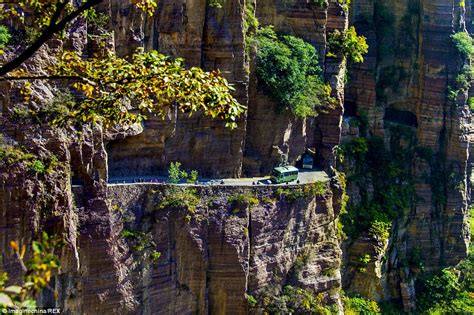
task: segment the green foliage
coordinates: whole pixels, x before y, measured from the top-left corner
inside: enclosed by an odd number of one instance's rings
[[[166,190],[163,197],[161,201],[155,208],[155,210],[159,210],[171,208],[172,209],[185,209],[191,213],[194,213],[198,204],[199,204],[200,200],[195,189],[190,189],[174,187],[174,188]]]
[[[354,137],[350,142],[345,144],[343,148],[344,150],[344,155],[349,155],[356,159],[364,157],[368,152],[369,150],[368,142],[366,138],[358,137]]]
[[[189,178],[187,180],[188,183],[194,183],[198,180],[199,174],[197,170],[192,170],[189,175]]]
[[[311,2],[317,4],[321,7],[325,6],[327,2],[326,0],[311,0]]]
[[[301,187],[295,188],[279,188],[275,191],[275,195],[280,199],[284,197],[287,202],[292,203],[300,199],[304,199],[310,197],[321,196],[328,192],[328,188],[327,183],[323,182],[316,182],[311,184],[305,185],[302,189]]]
[[[249,58],[250,47],[254,44],[255,36],[258,30],[259,26],[259,22],[255,15],[255,9],[250,1],[246,1],[245,8],[243,26],[243,32],[245,36],[246,52],[247,58]]]
[[[266,196],[262,197],[262,202],[265,204],[273,204],[275,201],[275,199],[269,196]]]
[[[455,267],[446,268],[434,273],[423,274],[417,281],[416,285],[417,295],[417,309],[419,313],[438,314],[443,314],[447,313],[454,314],[469,314],[474,313],[474,254],[472,249],[473,239],[471,235],[471,242],[468,257],[462,261]],[[474,233],[473,207],[470,209],[471,219],[471,234]]]
[[[173,184],[177,184],[180,180],[188,177],[188,173],[187,172],[180,169],[182,163],[178,162],[171,162],[168,171],[168,181]]]
[[[371,225],[369,229],[369,234],[370,236],[375,237],[383,241],[389,240],[388,239],[390,235],[391,223],[376,220],[371,223]]]
[[[403,306],[398,303],[399,302],[393,301],[383,301],[379,303],[380,311],[381,309],[381,314],[386,315],[399,315],[406,314],[403,310]]]
[[[458,32],[454,34],[451,37],[458,51],[464,59],[469,60],[470,58],[471,60],[474,55],[474,41],[472,37],[466,32]]]
[[[469,107],[472,113],[473,111],[474,113],[474,97],[469,97],[468,102]]]
[[[321,273],[323,276],[330,277],[335,277],[337,273],[338,268],[327,268],[323,270],[322,269]]]
[[[423,159],[428,162],[428,163],[432,161],[433,157],[433,151],[431,148],[421,147],[417,147],[416,150],[416,154],[422,159]]]
[[[469,33],[461,31],[454,34],[451,37],[456,48],[462,58],[463,64],[456,78],[455,85],[448,88],[448,96],[451,101],[456,102],[458,94],[467,91],[471,86],[474,79],[474,68],[472,65],[474,58],[474,40]],[[471,106],[471,102],[472,101],[468,100],[469,106]]]
[[[238,116],[244,112],[245,107],[239,104],[231,95],[233,88],[217,71],[207,72],[195,67],[186,68],[182,59],[171,60],[155,51],[144,52],[142,48],[130,57],[120,58],[111,50],[107,50],[100,54],[87,59],[71,51],[65,51],[56,64],[45,70],[41,76],[33,75],[20,66],[46,41],[64,30],[75,17],[82,16],[97,28],[103,28],[107,23],[105,15],[97,13],[93,7],[101,1],[72,2],[54,1],[20,0],[1,7],[0,20],[13,20],[18,24],[24,24],[24,11],[29,13],[29,18],[35,26],[32,30],[39,33],[32,38],[36,45],[31,44],[24,50],[28,54],[20,54],[0,67],[0,72],[3,80],[23,82],[22,94],[24,98],[24,104],[32,102],[31,85],[32,80],[59,80],[70,83],[70,87],[62,87],[66,90],[74,89],[75,101],[62,115],[51,120],[51,124],[62,127],[72,125],[80,129],[84,124],[102,123],[106,127],[139,122],[151,114],[164,117],[176,104],[181,111],[189,113],[199,111],[208,116],[225,120],[226,127],[235,128]],[[152,16],[157,5],[155,0],[132,0],[133,5]],[[2,36],[4,42],[8,36],[3,28]]]
[[[255,307],[258,303],[258,302],[255,297],[251,295],[247,295],[247,302],[250,308],[251,308]]]
[[[288,285],[283,288],[281,292],[277,289],[273,288],[269,288],[261,294],[257,300],[257,305],[254,307],[258,314],[331,314],[328,307],[324,306],[322,293],[318,294],[315,293],[309,289],[298,288]]]
[[[356,296],[354,297],[344,297],[343,302],[344,302],[345,312],[346,315],[372,315],[381,314],[380,308],[376,302],[371,300],[366,299],[361,297]]]
[[[371,260],[370,255],[366,254],[363,255],[358,258],[358,262],[364,265],[367,265],[370,261]]]
[[[129,124],[141,121],[148,115],[153,114],[163,118],[177,102],[182,112],[202,111],[204,115],[224,119],[228,127],[236,127],[236,119],[244,111],[244,107],[235,100],[230,93],[233,89],[218,71],[206,72],[199,68],[193,67],[186,69],[182,59],[173,60],[155,51],[145,52],[139,49],[131,58],[121,58],[111,53],[104,57],[90,58],[85,60],[75,53],[71,52],[65,52],[56,65],[49,70],[57,76],[75,78],[72,88],[79,94],[75,106],[69,109],[67,116],[55,119],[52,123],[58,126],[62,126],[73,121],[79,126],[85,123],[95,123],[101,121],[106,127],[118,124]],[[133,105],[133,111],[124,105],[124,100],[128,100]],[[22,76],[21,71],[18,76]]]
[[[134,252],[139,255],[148,254],[148,257],[151,262],[156,264],[161,256],[160,252],[156,251],[156,244],[151,233],[148,233],[126,229],[121,231],[121,236],[126,239],[128,239],[132,247],[131,247]]]
[[[349,13],[350,3],[351,5],[351,0],[337,0],[339,4],[341,4],[342,5],[344,10],[346,13],[347,14]]]
[[[228,198],[228,202],[232,204],[233,206],[244,207],[248,207],[255,206],[259,204],[259,200],[254,194],[248,193],[243,193],[239,194],[235,194],[231,196]]]
[[[453,313],[470,313],[474,312],[474,292],[468,292],[461,282],[457,270],[450,268],[446,268],[437,273],[426,275],[417,282],[417,292],[418,296],[417,301],[417,309],[421,312],[430,312],[434,313],[438,311]]]
[[[94,28],[96,32],[98,28],[100,33],[100,31],[105,31],[109,23],[109,16],[106,14],[97,12],[94,8],[92,8],[84,12],[84,16],[89,27]]]
[[[361,63],[365,61],[363,55],[368,52],[368,46],[365,37],[357,35],[356,29],[352,26],[343,32],[339,30],[335,30],[333,33],[329,34],[328,45],[329,51],[328,56],[332,56],[345,57],[349,60],[356,63]]]
[[[56,171],[60,164],[56,156],[52,155],[47,159],[40,160],[38,157],[33,154],[26,152],[21,148],[17,146],[7,144],[4,140],[2,135],[0,133],[0,167],[5,166],[7,167],[23,163],[35,174],[50,174]]]
[[[27,153],[19,148],[14,146],[8,145],[2,145],[4,146],[0,146],[0,167],[1,165],[10,166],[19,163],[23,162],[27,162],[30,165],[35,157],[33,154]]]
[[[326,182],[321,181],[317,181],[317,182],[307,185],[304,186],[303,189],[305,196],[309,197],[314,196],[322,196],[326,194],[329,190],[328,185]]]
[[[411,268],[416,272],[425,270],[424,269],[424,262],[422,253],[420,247],[415,247],[411,252],[411,253],[408,258],[408,263]]]
[[[38,174],[44,174],[46,170],[46,168],[44,164],[41,160],[33,160],[30,165],[30,169],[34,172]]]
[[[287,202],[291,203],[297,200],[305,198],[305,195],[303,189],[299,188],[295,189],[291,189],[289,188],[287,189],[283,188],[279,188],[275,191],[275,195],[280,199],[284,197]]]
[[[69,108],[72,108],[75,104],[75,100],[74,96],[70,93],[64,92],[58,92],[50,101],[39,108],[30,109],[17,106],[14,110],[13,117],[18,120],[22,120],[31,119],[35,123],[47,123],[68,115],[69,113]]]
[[[6,310],[21,310],[26,309],[31,310],[36,309],[36,302],[33,298],[46,288],[52,290],[49,283],[54,272],[60,269],[60,259],[55,255],[55,251],[59,250],[64,244],[63,240],[55,236],[50,236],[45,232],[43,232],[40,239],[32,242],[32,254],[30,259],[26,261],[24,260],[26,249],[25,245],[20,246],[16,241],[11,241],[10,246],[19,262],[24,272],[23,284],[19,285],[12,285],[5,288],[5,284],[8,280],[8,275],[5,273],[0,273],[0,310],[6,313]],[[54,297],[57,298],[58,293],[54,291]]]
[[[390,230],[391,222],[399,216],[409,211],[415,203],[416,198],[411,166],[417,148],[412,130],[408,127],[405,128],[397,125],[391,125],[389,130],[391,135],[390,150],[385,147],[384,139],[378,137],[360,138],[355,138],[348,143],[341,145],[344,155],[344,161],[350,165],[348,179],[359,188],[360,200],[359,204],[349,204],[346,213],[341,213],[340,219],[344,228],[344,233],[352,238],[356,238],[362,233],[368,233],[383,240],[387,239]],[[368,189],[373,189],[373,193],[369,194]]]
[[[223,0],[210,0],[208,3],[209,7],[220,9],[222,8],[222,1],[225,1]]]
[[[256,56],[257,68],[256,72],[259,82],[264,89],[264,91],[278,103],[280,109],[288,109],[298,117],[305,118],[303,117],[315,116],[322,112],[334,107],[335,101],[331,96],[331,89],[329,85],[324,83],[321,76],[321,70],[318,64],[318,55],[315,48],[310,44],[297,37],[286,35],[277,35],[271,27],[266,27],[258,30],[256,38],[257,40],[257,58]]]
[[[9,42],[11,38],[11,35],[8,29],[8,28],[3,25],[0,25],[0,54],[4,53],[3,52],[3,49]]]
[[[358,267],[359,272],[364,273],[366,272],[366,268],[369,263],[370,263],[371,259],[371,258],[369,254],[365,254],[358,257],[357,260],[356,264]]]

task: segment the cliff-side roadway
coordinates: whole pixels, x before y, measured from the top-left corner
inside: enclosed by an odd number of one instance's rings
[[[265,177],[243,178],[218,179],[200,178],[197,183],[189,183],[183,182],[178,185],[207,185],[236,186],[270,185],[286,185],[286,183],[282,184],[273,184],[270,180],[270,176]],[[168,178],[163,176],[142,176],[138,177],[117,177],[109,178],[108,185],[124,185],[148,183],[159,183],[163,184],[168,182]],[[289,183],[290,184],[308,184],[320,181],[326,182],[330,179],[326,172],[319,170],[300,170],[297,180]]]

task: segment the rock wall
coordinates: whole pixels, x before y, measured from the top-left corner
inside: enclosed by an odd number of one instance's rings
[[[313,290],[326,296],[328,303],[339,303],[340,276],[339,272],[340,250],[336,235],[336,219],[340,210],[341,190],[335,184],[322,195],[300,199],[293,202],[277,197],[275,187],[183,187],[154,184],[112,185],[108,190],[111,207],[104,212],[96,208],[93,215],[99,214],[110,222],[100,235],[88,233],[80,236],[101,246],[80,246],[80,277],[72,281],[66,274],[62,285],[75,291],[75,295],[61,295],[61,300],[57,302],[66,312],[77,313],[76,305],[81,305],[79,312],[85,314],[101,312],[112,313],[173,314],[244,314],[251,312],[247,302],[247,293],[258,297],[259,292],[269,287],[281,289],[282,285],[290,284]],[[194,191],[199,197],[199,204],[194,212],[182,207],[160,209],[160,205],[173,189]],[[150,235],[149,244],[154,243],[150,248],[143,250],[137,249],[134,239],[125,237],[124,230]],[[82,188],[74,188],[79,213],[83,213],[83,206],[89,202]],[[250,205],[232,201],[235,196],[253,196],[258,202]],[[150,249],[161,251],[161,256],[155,265],[149,259]],[[304,263],[298,263],[298,272],[295,266],[302,256],[307,257]],[[335,272],[322,275],[323,271],[329,269]],[[289,185],[288,191],[301,188]],[[89,227],[81,227],[81,232],[86,232]],[[108,247],[114,247],[116,251],[109,251]]]
[[[202,175],[218,177],[233,177],[268,174],[274,166],[284,161],[295,163],[308,148],[321,148],[318,152],[320,163],[324,167],[333,164],[332,149],[339,141],[343,94],[343,78],[345,64],[340,60],[325,60],[327,32],[346,27],[348,17],[337,1],[330,1],[328,5],[321,5],[304,0],[284,1],[258,1],[254,6],[255,14],[262,25],[275,25],[276,30],[299,36],[316,46],[320,56],[320,62],[339,102],[337,109],[317,119],[298,119],[287,113],[277,113],[273,102],[258,89],[251,56],[247,56],[243,32],[245,1],[226,1],[220,9],[206,7],[206,1],[159,1],[159,15],[145,19],[123,2],[113,1],[103,9],[111,12],[115,46],[120,54],[128,54],[136,47],[154,48],[164,53],[185,58],[188,65],[200,66],[207,70],[220,69],[236,88],[235,96],[243,104],[248,106],[248,115],[243,117],[237,130],[231,131],[223,127],[223,123],[195,115],[191,117],[174,112],[165,120],[154,118],[147,121],[142,132],[135,136],[113,141],[108,144],[110,175],[114,177],[137,175],[164,174],[170,163],[179,160],[186,169],[198,169]]]
[[[469,239],[469,228],[466,220],[470,195],[467,168],[470,163],[468,132],[470,128],[471,114],[464,98],[456,103],[450,102],[447,96],[448,87],[453,85],[460,68],[460,60],[450,37],[453,33],[463,30],[463,19],[470,26],[470,17],[457,1],[425,1],[421,0],[391,1],[354,1],[351,16],[351,23],[355,25],[358,31],[367,37],[370,50],[365,63],[351,67],[345,105],[347,113],[343,130],[343,137],[347,142],[356,137],[381,136],[388,148],[394,136],[391,127],[411,129],[418,152],[431,152],[429,157],[417,155],[407,166],[413,180],[416,200],[408,212],[395,221],[391,232],[390,249],[385,253],[388,258],[383,264],[383,272],[370,281],[366,276],[364,285],[348,271],[345,277],[348,290],[358,291],[360,287],[377,286],[374,292],[363,291],[367,296],[379,299],[400,298],[404,287],[416,271],[403,266],[403,261],[409,260],[415,251],[421,251],[423,264],[426,270],[434,270],[444,266],[455,264],[466,255]],[[353,248],[365,248],[366,240],[350,240],[348,261],[363,253]],[[368,127],[364,132],[349,122],[356,113],[366,117]],[[361,197],[358,185],[353,182],[348,184],[348,193],[356,205]],[[465,5],[469,12],[471,4],[468,0]],[[408,309],[414,307],[405,303]],[[401,281],[402,287],[396,284]]]
[[[168,0],[158,1],[158,15],[145,18],[143,13],[139,13],[130,2],[111,0],[104,12],[110,11],[111,27],[114,31],[114,41],[117,51],[122,55],[130,54],[137,47],[144,47],[148,49],[155,49],[170,56],[184,58],[188,66],[199,66],[206,70],[219,69],[236,88],[235,96],[241,104],[247,105],[248,99],[247,92],[249,79],[245,64],[243,30],[243,1],[226,1],[221,9],[208,7],[205,0]],[[236,130],[225,129],[222,121],[214,120],[195,114],[191,117],[175,111],[169,113],[168,119],[152,118],[146,121],[143,132],[133,137],[114,141],[108,144],[110,171],[111,176],[122,176],[156,174],[164,173],[171,162],[180,161],[187,169],[198,169],[202,175],[224,177],[233,177],[240,176],[242,169],[243,144],[245,139],[245,115],[241,120]]]
[[[297,36],[314,45],[320,56],[320,64],[323,69],[326,80],[330,82],[333,89],[333,95],[338,101],[336,108],[329,113],[315,118],[298,119],[287,113],[277,113],[275,102],[260,90],[255,75],[250,82],[249,107],[247,121],[247,132],[244,156],[244,172],[248,175],[270,173],[273,166],[283,162],[294,164],[308,148],[315,148],[319,164],[324,167],[332,165],[334,160],[332,150],[339,142],[344,83],[342,79],[345,69],[345,62],[339,59],[326,58],[326,39],[328,34],[336,29],[345,29],[347,22],[347,16],[341,5],[336,1],[330,1],[327,6],[305,1],[269,1],[263,0],[256,3],[256,15],[261,26],[274,25],[275,30]]]
[[[68,131],[57,133],[46,126],[21,125],[11,119],[11,110],[17,102],[14,87],[3,83],[0,87],[0,131],[11,141],[20,143],[46,159],[54,152],[62,167],[43,177],[35,175],[24,164],[0,170],[0,239],[2,251],[1,269],[9,272],[14,281],[20,277],[19,270],[7,248],[13,238],[27,245],[38,231],[45,230],[65,235],[68,245],[61,254],[63,268],[52,284],[61,294],[56,302],[47,292],[41,297],[40,304],[64,307],[71,314],[121,313],[192,313],[241,314],[250,313],[245,294],[258,296],[267,289],[278,290],[286,283],[324,293],[327,303],[338,302],[340,253],[335,224],[341,205],[341,193],[335,185],[325,196],[302,199],[292,203],[276,199],[272,188],[196,188],[202,202],[193,215],[181,209],[154,210],[168,187],[158,185],[106,186],[107,176],[127,176],[164,173],[170,162],[180,160],[187,169],[198,169],[201,175],[233,177],[265,174],[279,161],[295,162],[307,147],[316,147],[319,163],[326,168],[334,164],[334,148],[340,141],[343,110],[346,114],[342,128],[343,143],[358,137],[380,136],[388,149],[395,141],[399,146],[432,151],[432,160],[417,154],[406,166],[413,182],[416,199],[394,223],[387,242],[365,234],[344,244],[344,288],[375,299],[402,299],[407,310],[413,309],[414,291],[413,277],[420,271],[406,263],[419,250],[426,270],[436,270],[443,266],[456,264],[466,254],[469,234],[467,221],[471,187],[467,177],[470,171],[469,147],[471,114],[462,96],[455,107],[447,101],[447,88],[459,73],[460,64],[449,36],[470,23],[471,1],[466,1],[466,13],[457,2],[414,0],[395,1],[353,0],[350,20],[368,39],[370,50],[363,64],[349,68],[349,83],[344,92],[345,61],[326,57],[326,37],[333,29],[345,29],[349,19],[338,1],[332,0],[322,7],[308,0],[261,0],[256,3],[255,12],[262,25],[274,24],[277,29],[299,36],[314,44],[320,55],[320,63],[339,103],[335,110],[314,119],[300,120],[275,112],[273,102],[259,91],[251,58],[247,57],[243,31],[245,1],[225,1],[222,9],[209,8],[204,0],[159,1],[159,14],[151,18],[139,13],[125,1],[110,0],[99,9],[111,16],[110,27],[115,31],[112,43],[120,55],[130,54],[136,47],[154,48],[173,56],[184,57],[189,65],[201,66],[207,70],[219,68],[236,87],[235,96],[249,108],[236,131],[225,129],[222,122],[173,112],[164,120],[152,118],[143,125],[121,132],[86,131],[79,139]],[[77,21],[70,41],[54,40],[40,51],[29,66],[39,71],[51,61],[49,52],[67,47],[82,51],[90,48],[85,21]],[[123,235],[124,228],[149,235],[162,256],[156,265],[149,262],[150,252],[136,252],[134,242]],[[240,193],[257,194],[260,203],[252,208],[234,209],[228,197]],[[348,163],[342,166],[349,175],[348,192],[354,205],[362,201],[361,188],[349,177],[357,165]],[[33,91],[45,102],[53,96],[54,86],[36,84]],[[411,141],[396,139],[392,126],[409,129]],[[354,115],[367,117],[367,130],[349,123]],[[84,187],[71,193],[70,178],[78,179]],[[372,260],[364,267],[357,265],[362,254],[369,254]],[[372,178],[367,176],[369,197],[374,195]]]
[[[260,198],[259,206],[233,214],[228,201],[229,196],[245,190],[240,188],[229,188],[222,191],[218,188],[200,189],[198,195],[207,201],[217,197],[210,206],[202,204],[188,224],[188,213],[174,209],[153,212],[154,203],[160,200],[149,197],[165,187],[116,187],[108,189],[106,183],[109,176],[138,175],[163,172],[171,161],[180,160],[186,168],[197,168],[201,175],[220,177],[239,177],[242,173],[245,140],[253,138],[247,131],[246,115],[242,117],[237,130],[224,129],[223,123],[196,115],[189,117],[172,111],[166,120],[152,118],[142,126],[133,126],[125,130],[104,131],[100,128],[85,130],[78,136],[71,130],[54,131],[46,125],[37,126],[32,120],[14,120],[13,110],[18,104],[18,86],[2,83],[0,130],[8,142],[23,145],[46,160],[55,154],[60,165],[44,175],[34,174],[26,163],[20,163],[14,167],[0,166],[2,190],[0,194],[1,226],[0,236],[2,252],[1,269],[9,272],[12,283],[20,281],[20,270],[7,245],[12,239],[27,245],[42,230],[65,236],[67,244],[61,253],[62,270],[50,283],[60,294],[55,301],[50,291],[45,291],[39,299],[39,305],[61,307],[68,314],[196,313],[237,314],[249,313],[246,294],[258,295],[268,288],[277,292],[287,283],[323,294],[327,304],[340,303],[338,292],[340,285],[340,253],[335,224],[340,207],[340,190],[335,186],[324,196],[299,200],[293,203],[275,200],[273,189],[249,189]],[[111,16],[110,25],[114,32],[111,44],[121,56],[131,53],[135,47],[153,48],[174,56],[184,57],[189,65],[197,65],[209,70],[219,68],[236,87],[235,95],[241,103],[248,104],[249,60],[244,54],[243,21],[244,1],[226,1],[222,9],[208,8],[206,1],[160,1],[157,15],[152,18],[145,17],[125,2],[112,0],[98,8]],[[97,48],[86,34],[95,32],[82,20],[77,20],[66,41],[55,39],[43,47],[26,66],[40,73],[42,68],[53,62],[52,53],[67,48],[83,53]],[[264,144],[289,146],[301,141],[289,160],[294,161],[311,141],[315,121],[301,122],[280,114],[281,130],[271,130],[277,137]],[[298,10],[305,10],[305,24],[318,22],[314,35],[306,31],[305,37],[318,46],[319,53],[324,56],[324,34],[319,34],[328,19],[326,9],[298,0],[291,6],[298,8],[291,19],[297,24]],[[163,256],[155,267],[134,252],[133,247],[122,233],[124,226],[154,235],[152,240]],[[33,87],[34,102],[31,106],[36,109],[49,101],[56,92],[54,84],[35,83]],[[275,163],[274,157],[263,154],[259,159],[263,165]],[[71,194],[71,181],[82,185],[81,189]],[[256,175],[268,171],[268,166],[260,170],[254,169],[249,172]],[[125,213],[136,218],[134,222],[124,222]],[[286,134],[295,124],[300,126],[295,134]],[[335,86],[338,82],[329,71],[327,77]],[[266,127],[275,126],[271,119],[264,122]],[[331,127],[339,135],[339,122]],[[315,9],[318,13],[318,19],[310,18]],[[267,2],[275,8],[284,4]],[[303,35],[304,25],[295,34]]]

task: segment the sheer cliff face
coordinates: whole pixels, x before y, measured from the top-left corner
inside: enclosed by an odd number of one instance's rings
[[[221,9],[207,7],[206,1],[192,0],[184,1],[164,0],[158,2],[159,13],[152,17],[144,18],[128,1],[111,1],[104,10],[109,11],[111,16],[111,25],[114,30],[114,41],[117,51],[122,55],[130,54],[137,47],[144,47],[148,49],[155,49],[172,56],[184,58],[188,66],[199,66],[207,70],[219,69],[236,88],[235,96],[241,104],[247,105],[248,72],[245,64],[243,28],[243,1],[226,1]],[[223,126],[222,122],[195,115],[189,117],[178,112],[169,113],[168,119],[154,118],[147,121],[143,133],[125,140],[110,143],[108,149],[110,160],[110,172],[111,176],[142,175],[165,172],[170,163],[179,160],[187,168],[199,169],[201,174],[225,177],[241,175],[243,147],[246,125],[244,116],[236,130],[231,131]]]
[[[41,298],[44,305],[56,304],[73,314],[150,313],[175,314],[203,313],[220,314],[244,314],[249,312],[245,294],[258,295],[288,284],[322,293],[328,303],[338,302],[338,290],[341,286],[339,241],[336,235],[335,221],[341,208],[341,190],[334,182],[325,195],[289,202],[277,199],[272,188],[197,188],[201,203],[193,215],[182,209],[157,209],[166,187],[139,185],[107,187],[106,177],[155,174],[166,170],[170,162],[179,160],[187,168],[218,177],[265,174],[279,161],[295,162],[307,147],[315,147],[320,164],[326,168],[334,163],[333,148],[340,142],[344,103],[346,116],[342,125],[342,143],[358,137],[380,136],[388,149],[413,149],[412,159],[404,166],[409,178],[395,180],[393,184],[413,183],[412,201],[394,222],[388,243],[363,235],[342,246],[347,263],[343,269],[346,289],[375,299],[402,298],[409,309],[413,299],[413,276],[418,272],[407,263],[415,253],[421,252],[424,266],[429,270],[456,263],[465,255],[468,235],[467,217],[470,183],[465,176],[470,172],[468,146],[470,115],[460,96],[456,107],[448,103],[446,90],[461,68],[449,35],[471,21],[457,1],[391,0],[352,0],[351,21],[336,0],[331,0],[323,7],[309,0],[257,0],[255,13],[262,25],[274,24],[276,29],[299,36],[315,45],[320,55],[320,63],[339,103],[335,110],[314,119],[297,120],[287,114],[275,114],[273,101],[258,90],[251,53],[247,57],[243,29],[245,0],[225,1],[222,9],[210,8],[204,0],[159,0],[159,14],[151,18],[138,13],[125,1],[111,0],[99,9],[110,14],[114,36],[112,43],[119,54],[126,55],[138,47],[153,48],[209,70],[219,68],[236,87],[235,96],[249,108],[236,131],[226,130],[221,122],[194,115],[190,117],[173,112],[164,120],[152,118],[144,126],[131,128],[125,132],[85,131],[80,138],[41,126],[17,125],[8,114],[15,103],[13,86],[0,85],[0,131],[45,158],[54,153],[62,164],[51,174],[36,176],[23,164],[0,169],[0,244],[3,254],[0,266],[18,280],[20,270],[7,249],[9,241],[15,239],[28,244],[35,233],[43,229],[64,235],[68,244],[61,255],[63,268],[52,284],[60,294],[57,302],[47,292]],[[326,37],[333,29],[345,29],[349,21],[367,38],[371,48],[365,63],[348,69],[348,84],[344,91],[345,61],[326,57]],[[50,63],[50,49],[72,48],[82,52],[90,48],[85,21],[77,21],[67,43],[55,39],[33,59],[32,69],[40,69]],[[365,174],[363,187],[349,177],[356,171],[356,163],[350,161],[342,167],[349,174],[348,189],[353,206],[374,195],[377,180],[389,173],[385,170]],[[254,207],[236,207],[228,200],[240,193],[257,195],[259,202]],[[357,112],[368,119],[364,129],[349,123],[349,117]],[[363,253],[373,258],[362,274],[354,264]],[[34,90],[46,100],[52,96],[52,86],[35,85]],[[162,256],[155,265],[150,262],[151,248],[160,251]],[[71,191],[71,173],[85,185]],[[147,251],[137,251],[136,237],[146,243]],[[123,229],[143,234],[125,237]],[[466,11],[470,12],[471,1],[466,1]]]
[[[394,128],[405,128],[416,153],[406,166],[410,177],[401,180],[413,181],[415,201],[404,215],[395,221],[391,236],[387,262],[383,264],[375,281],[353,277],[349,266],[345,284],[355,291],[361,291],[369,296],[380,298],[406,296],[407,290],[393,285],[396,278],[408,283],[413,270],[402,265],[417,252],[421,253],[424,266],[429,270],[456,263],[466,255],[469,235],[467,217],[470,184],[467,175],[469,156],[468,134],[471,115],[464,96],[460,96],[454,105],[447,97],[448,87],[453,85],[461,66],[459,57],[450,37],[455,32],[462,31],[465,25],[470,25],[470,1],[466,1],[466,8],[460,7],[459,1],[425,1],[421,0],[397,1],[353,1],[351,21],[368,39],[370,51],[364,64],[350,69],[349,84],[346,89],[346,114],[343,137],[346,142],[357,136],[381,136],[387,146],[393,148]],[[350,117],[356,113],[368,117],[367,133],[349,124]],[[348,259],[371,249],[364,240],[360,239],[354,243]],[[361,201],[361,186],[353,182],[348,187],[354,205]],[[396,144],[409,148],[408,140],[402,138]],[[373,175],[372,184],[376,181],[377,175]]]
[[[334,195],[330,190],[322,196],[302,199],[295,202],[287,202],[283,199],[277,198],[273,189],[264,187],[254,188],[217,187],[196,189],[201,201],[194,213],[178,208],[159,209],[164,195],[169,194],[169,188],[161,185],[137,185],[133,187],[120,185],[108,188],[109,196],[115,210],[109,213],[112,234],[126,231],[141,231],[152,237],[161,256],[155,265],[149,261],[150,249],[140,250],[132,237],[126,242],[120,241],[115,245],[127,254],[104,268],[111,270],[119,268],[123,271],[121,282],[116,283],[116,287],[124,294],[121,300],[90,296],[86,299],[80,296],[85,314],[95,309],[113,309],[123,312],[152,314],[245,314],[249,312],[246,293],[257,297],[262,289],[277,288],[286,283],[324,293],[330,301],[337,301],[340,285],[339,262],[340,250],[337,242],[335,222],[339,209],[339,189]],[[257,196],[258,202],[251,205],[236,203],[230,200],[240,194]],[[99,263],[105,253],[97,252],[94,259]],[[80,204],[82,192],[77,191]],[[93,279],[89,272],[85,279]],[[330,275],[325,270],[335,270]],[[83,287],[90,281],[84,281]]]
[[[227,199],[242,191],[238,188],[198,190],[201,198],[210,202],[199,207],[194,217],[179,209],[152,210],[159,200],[154,197],[161,188],[106,188],[107,176],[148,174],[163,171],[171,161],[180,160],[186,168],[197,168],[202,175],[236,176],[242,173],[246,140],[257,146],[260,140],[265,147],[256,157],[265,168],[249,168],[252,174],[266,172],[272,164],[286,155],[291,163],[301,154],[306,146],[324,144],[326,154],[320,151],[321,161],[332,162],[331,145],[338,143],[342,106],[342,82],[343,64],[340,59],[321,63],[340,103],[339,108],[319,121],[299,122],[284,114],[275,115],[272,101],[266,100],[268,115],[252,133],[247,132],[247,117],[243,116],[236,131],[224,129],[222,122],[202,118],[198,115],[188,117],[172,112],[166,120],[150,119],[143,129],[135,127],[122,132],[104,132],[100,128],[84,131],[80,137],[70,133],[54,132],[47,126],[18,124],[10,115],[16,98],[2,97],[1,131],[10,142],[14,140],[45,157],[55,154],[61,165],[51,174],[37,176],[30,171],[25,163],[1,169],[0,218],[0,240],[3,255],[1,269],[10,273],[14,282],[20,278],[18,265],[9,253],[8,242],[14,239],[29,245],[36,232],[43,230],[64,235],[68,243],[61,255],[62,269],[51,284],[60,294],[56,302],[47,291],[40,299],[40,305],[56,305],[74,314],[119,313],[185,313],[240,314],[249,313],[246,294],[258,295],[267,289],[276,292],[287,284],[320,292],[328,303],[339,303],[338,290],[341,285],[339,269],[340,253],[335,224],[341,202],[341,191],[335,184],[322,196],[286,202],[275,197],[274,191],[265,188],[250,190],[259,197],[259,206],[236,213]],[[222,9],[209,8],[204,1],[160,1],[159,15],[147,19],[123,1],[109,1],[100,9],[110,13],[114,36],[112,43],[119,54],[124,55],[142,46],[185,58],[189,64],[211,69],[219,68],[236,87],[236,97],[251,108],[262,105],[254,93],[252,102],[248,91],[250,66],[244,54],[243,21],[243,1],[226,1]],[[304,37],[317,46],[322,58],[325,54],[325,30],[345,27],[346,17],[337,2],[331,2],[328,10],[302,0],[264,3],[262,17],[268,12],[278,12],[279,28]],[[43,48],[30,65],[37,70],[54,61],[50,56],[50,49],[60,50],[66,47],[85,52],[95,48],[87,38],[87,26],[83,20],[76,22],[69,41],[55,40]],[[154,248],[163,254],[156,266],[144,259],[149,254],[136,253],[124,233],[124,228],[151,235]],[[54,86],[36,84],[33,89],[45,102],[53,96]],[[71,178],[85,185],[73,195],[71,191]],[[3,95],[15,95],[15,86],[1,85]],[[259,132],[265,133],[265,138],[255,141]],[[125,213],[135,216],[135,221],[129,222]],[[305,27],[314,23],[315,27],[309,30]]]
[[[328,7],[306,1],[259,1],[251,6],[262,25],[274,25],[277,31],[283,31],[300,37],[315,45],[320,55],[320,62],[339,102],[337,109],[317,119],[296,119],[285,113],[275,113],[275,103],[257,88],[251,48],[245,46],[243,28],[244,18],[244,1],[226,1],[220,9],[206,7],[205,1],[160,1],[160,14],[145,20],[126,4],[120,1],[113,1],[103,9],[111,12],[115,46],[120,54],[128,54],[136,47],[142,46],[159,50],[164,53],[185,58],[187,64],[209,70],[219,68],[235,86],[237,99],[243,104],[248,105],[248,117],[243,117],[238,129],[233,131],[225,129],[221,122],[194,115],[190,117],[172,112],[166,120],[151,119],[145,123],[144,131],[137,136],[111,142],[108,146],[110,176],[144,175],[152,173],[165,173],[170,162],[178,160],[187,168],[198,168],[201,174],[218,177],[268,174],[274,165],[286,161],[293,163],[300,158],[306,148],[318,148],[317,153],[322,166],[327,166],[333,162],[332,148],[339,142],[340,120],[342,109],[344,64],[338,59],[325,60],[327,34],[335,29],[343,29],[347,23],[347,15],[337,1],[330,1]]]
[[[263,1],[257,1],[256,10],[256,15],[261,26],[274,25],[275,30],[298,36],[315,46],[320,56],[320,64],[326,78],[331,84],[333,92],[339,103],[336,109],[327,114],[315,118],[299,119],[287,114],[276,114],[275,109],[275,103],[259,89],[255,76],[251,77],[249,91],[249,107],[247,121],[247,133],[245,145],[243,170],[246,175],[263,174],[268,174],[274,165],[284,162],[294,163],[299,159],[306,148],[315,148],[319,162],[322,166],[326,167],[332,164],[334,159],[332,152],[333,147],[339,143],[344,84],[343,80],[345,65],[340,59],[326,58],[326,39],[328,34],[336,29],[345,29],[347,22],[347,16],[342,7],[335,1],[330,1],[327,7],[322,7],[318,4],[305,1]]]

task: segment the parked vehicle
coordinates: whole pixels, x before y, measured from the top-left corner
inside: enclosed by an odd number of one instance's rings
[[[297,180],[299,171],[296,167],[290,166],[284,166],[280,167],[276,167],[274,168],[272,173],[271,180],[273,183],[284,183],[293,181]]]
[[[302,168],[305,169],[311,169],[313,168],[314,158],[310,154],[306,153],[305,153],[302,158]]]

